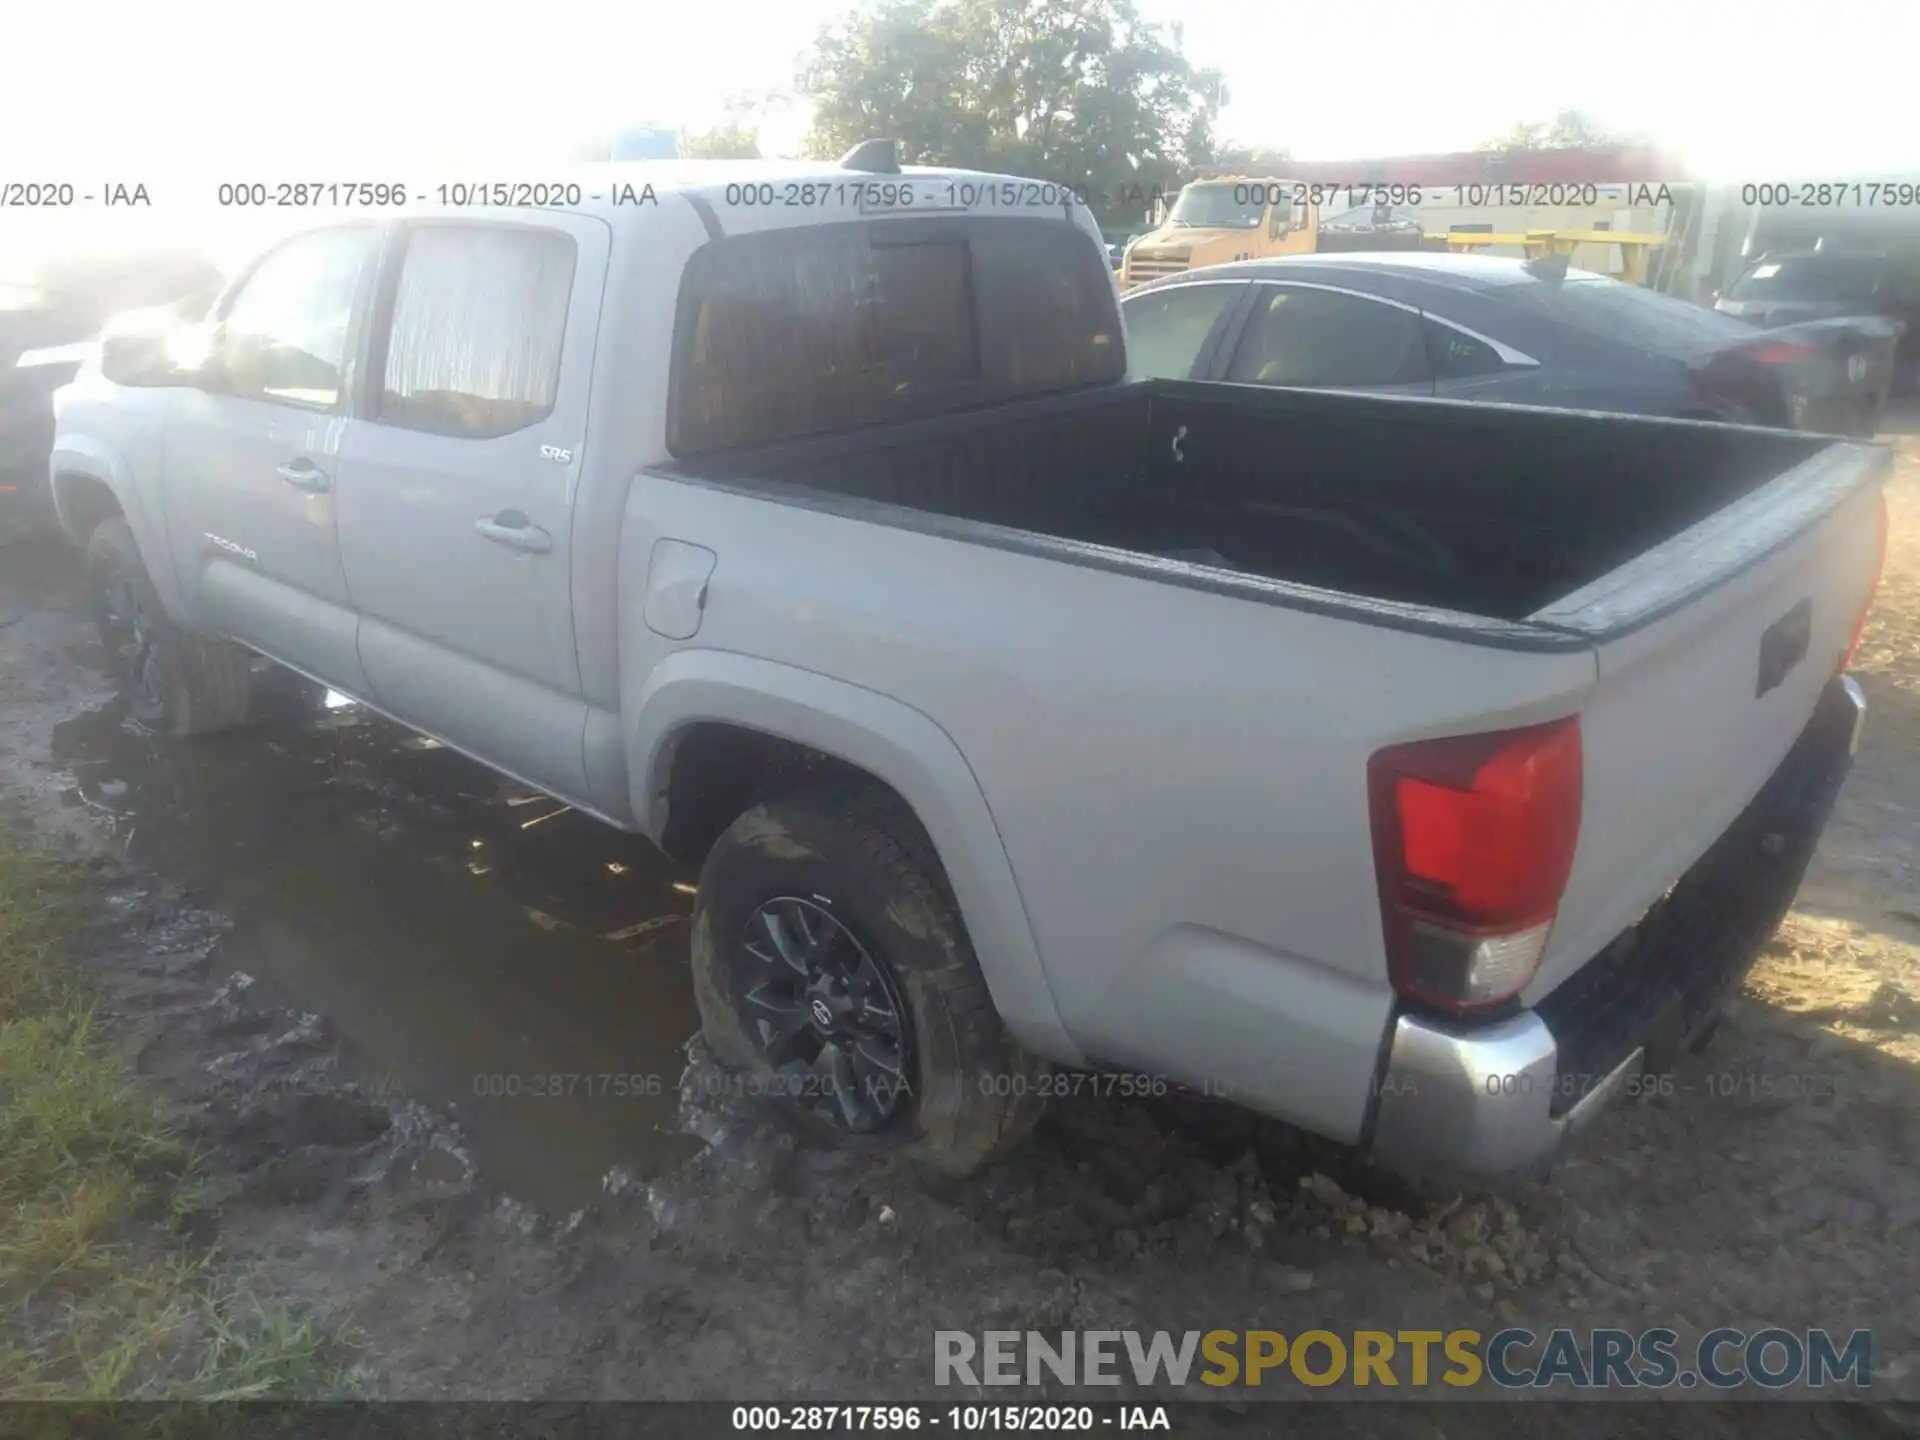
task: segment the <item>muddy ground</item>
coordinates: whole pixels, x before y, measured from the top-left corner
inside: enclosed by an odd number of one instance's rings
[[[1429,1328],[1580,1325],[1874,1328],[1875,1394],[1920,1395],[1920,449],[1908,440],[1893,491],[1894,543],[1879,619],[1862,663],[1871,712],[1859,761],[1793,915],[1708,1052],[1677,1072],[1675,1093],[1619,1110],[1549,1178],[1487,1189],[1399,1179],[1288,1127],[1196,1101],[1083,1097],[1056,1105],[1017,1158],[968,1183],[802,1148],[752,1110],[723,1100],[697,1053],[685,954],[691,879],[653,851],[350,706],[330,710],[289,686],[267,725],[185,746],[139,732],[107,692],[73,563],[56,544],[0,552],[0,797],[42,834],[92,859],[108,925],[91,958],[129,1053],[222,1157],[219,1252],[260,1290],[359,1335],[353,1385],[374,1398],[929,1398],[933,1330]],[[1372,1409],[1367,1434],[1516,1434],[1524,1415],[1510,1406]],[[1611,1435],[1673,1426],[1612,1405],[1556,1415],[1553,1427]],[[1853,1406],[1798,1414],[1793,1432],[1885,1434],[1891,1421]],[[1294,1408],[1287,1426],[1346,1430],[1351,1411]],[[1689,1409],[1689,1432],[1753,1429],[1728,1410]],[[1268,1428],[1258,1407],[1217,1418]],[[550,1093],[552,1076],[604,1077]]]

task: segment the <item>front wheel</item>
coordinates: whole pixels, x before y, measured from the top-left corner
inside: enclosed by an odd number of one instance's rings
[[[948,1172],[967,1173],[994,1159],[1022,1136],[1039,1113],[1044,1064],[1017,1047],[1001,1023],[931,845],[906,806],[879,787],[842,783],[763,803],[739,817],[710,851],[701,872],[692,943],[695,988],[706,1042],[719,1061],[745,1074],[749,1090],[767,1094],[817,1136],[841,1143],[906,1150]]]
[[[186,633],[166,615],[126,520],[116,517],[101,522],[88,537],[85,559],[95,620],[116,681],[135,719],[151,728],[181,737],[235,727],[250,718],[252,695],[252,654],[228,641]]]

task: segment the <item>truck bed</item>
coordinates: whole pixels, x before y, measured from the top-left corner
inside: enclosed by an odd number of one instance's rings
[[[1531,617],[1816,456],[1833,442],[1823,437],[1678,421],[1306,391],[1152,381],[694,460],[672,469],[713,482],[800,489],[1356,596],[1504,621]]]
[[[1389,984],[1366,775],[1383,747],[1579,717],[1583,790],[1579,842],[1540,965],[1517,1004],[1533,1008],[1632,930],[1745,812],[1809,726],[1870,594],[1883,447],[1713,424],[1237,386],[1143,383],[649,468],[631,490],[621,546],[639,555],[672,538],[715,557],[697,641],[674,652],[677,665],[792,665],[806,687],[839,683],[928,717],[963,755],[1022,890],[1060,1024],[1083,1056],[1230,1086],[1266,1109],[1329,1134],[1359,1136],[1382,1036],[1401,1000]],[[1313,1086],[1281,1085],[1273,1055],[1309,1056]],[[1252,1003],[1278,983],[1294,998],[1281,1010]],[[654,630],[628,626],[634,653],[658,647]],[[1610,1039],[1570,1049],[1597,1065]]]

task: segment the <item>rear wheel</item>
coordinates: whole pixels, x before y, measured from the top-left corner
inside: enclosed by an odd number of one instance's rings
[[[154,729],[180,736],[212,732],[245,723],[252,709],[251,652],[221,639],[191,635],[166,616],[125,518],[103,520],[88,537],[86,564],[95,619],[117,683],[136,719]]]
[[[811,1133],[830,1142],[909,1152],[947,1171],[966,1173],[994,1159],[1023,1135],[1038,1115],[1043,1063],[1019,1049],[1000,1022],[937,859],[912,813],[887,791],[858,783],[826,786],[762,804],[740,816],[715,845],[702,868],[693,937],[694,979],[706,1043],[720,1062],[746,1074],[748,1092],[766,1093]]]

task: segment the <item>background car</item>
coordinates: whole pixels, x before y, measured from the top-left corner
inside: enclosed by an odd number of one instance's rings
[[[1855,434],[1875,433],[1886,401],[1899,325],[1881,318],[1818,320],[1760,333],[1741,320],[1600,275],[1567,268],[1564,256],[1537,262],[1486,256],[1410,252],[1292,256],[1207,268],[1138,287],[1122,297],[1134,370],[1145,376],[1316,388],[1350,389],[1514,404],[1720,420]]]
[[[1905,327],[1896,351],[1894,390],[1902,393],[1920,389],[1920,256],[1822,247],[1812,251],[1761,255],[1718,294],[1714,309],[1760,327],[1778,327],[1812,320],[1872,314],[1886,316]]]

